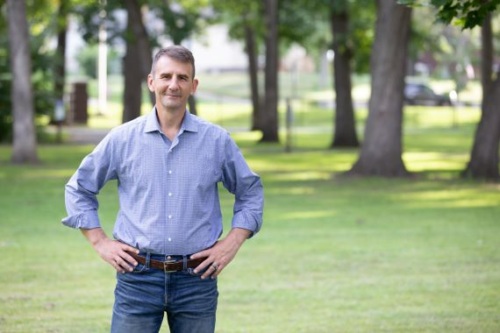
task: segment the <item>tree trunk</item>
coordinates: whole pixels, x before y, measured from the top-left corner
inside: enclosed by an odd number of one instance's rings
[[[278,28],[278,13],[277,9],[278,5],[278,0],[265,0],[266,36],[266,56],[265,79],[265,96],[264,111],[261,120],[262,120],[261,127],[263,135],[261,141],[266,142],[279,142],[278,127]]]
[[[351,70],[350,62],[352,55],[352,51],[347,44],[348,38],[348,33],[349,17],[346,9],[339,11],[332,9],[330,14],[333,39],[334,61],[334,84],[336,95],[335,104],[336,102],[334,133],[334,138],[330,148],[341,147],[358,147],[359,144],[356,132],[354,112],[352,97]]]
[[[66,38],[68,22],[68,5],[66,0],[61,0],[59,6],[57,17],[57,46],[55,58],[54,71],[54,97],[56,104],[60,102],[63,106],[64,100],[64,94],[66,70],[65,53],[66,55]],[[53,114],[53,120],[61,121],[63,119],[56,119]]]
[[[127,22],[127,30],[125,38],[126,40],[126,53],[123,60],[124,90],[122,99],[123,101],[123,110],[122,121],[123,123],[135,119],[141,115],[142,95],[142,84],[144,76],[144,68],[137,65],[142,59],[137,41],[137,40],[133,34],[131,25],[133,25],[133,21],[129,20]]]
[[[375,40],[373,46],[371,58],[371,96],[369,102],[369,113],[365,131],[364,140],[359,158],[352,168],[349,173],[369,176],[374,175],[387,177],[402,176],[408,175],[402,157],[402,121],[403,95],[406,59],[411,21],[411,8],[398,4],[392,0],[377,0],[377,20],[375,30]]]
[[[483,94],[481,118],[479,123],[476,129],[475,136],[470,158],[466,168],[463,172],[461,176],[482,179],[487,179],[496,180],[500,179],[498,163],[499,164],[500,124],[500,73],[497,73],[495,81],[493,78],[492,68],[493,58],[493,37],[491,25],[491,16],[487,15],[482,27],[482,78]]]
[[[152,50],[147,31],[144,25],[142,17],[141,6],[137,0],[125,0],[125,4],[127,12],[128,30],[131,34],[130,38],[135,38],[140,58],[139,64],[142,71],[142,75],[141,79],[147,84],[147,77],[151,70],[152,62]],[[151,91],[149,95],[151,103],[153,106],[155,102],[155,95]],[[128,71],[128,68],[124,69]]]
[[[33,92],[31,80],[31,63],[29,43],[28,25],[26,15],[26,5],[24,0],[7,0],[9,41],[10,43],[10,59],[13,79],[11,95],[13,107],[13,140],[12,163],[38,163],[36,136],[36,130],[34,122],[34,113]]]
[[[188,98],[188,108],[190,113],[194,115],[197,115],[197,106],[196,99],[194,95],[190,95]]]
[[[172,40],[174,45],[181,45],[182,41],[187,37],[186,32],[182,27],[178,27],[175,23],[173,26],[171,21],[169,25],[169,36]],[[164,0],[162,8],[164,12],[164,22],[168,21],[167,17],[176,19],[178,15],[171,10],[171,1],[167,0]],[[197,102],[196,95],[191,95],[188,99],[188,109],[191,114],[196,115],[198,114],[197,109]],[[165,14],[168,13],[168,15]],[[154,93],[153,96],[154,99]]]
[[[252,121],[251,130],[260,130],[261,128],[259,119],[260,117],[260,102],[258,84],[258,72],[257,55],[255,38],[255,34],[253,29],[244,17],[245,26],[244,24],[245,36],[245,50],[247,54],[249,63],[248,72],[250,80],[250,84],[252,107]]]

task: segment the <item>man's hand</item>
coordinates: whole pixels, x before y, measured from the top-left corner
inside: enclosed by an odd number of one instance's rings
[[[119,273],[131,272],[137,264],[136,260],[128,252],[140,253],[137,249],[118,241],[109,239],[101,228],[96,228],[94,229],[81,229],[82,232],[87,239],[92,245],[93,247],[103,260],[110,264]]]
[[[195,268],[194,272],[197,273],[207,268],[207,269],[201,277],[203,279],[208,278],[206,277],[216,278],[221,272],[233,259],[245,240],[250,236],[251,231],[245,229],[233,228],[225,238],[219,241],[211,248],[197,253],[191,256],[192,259],[206,257],[208,258]]]

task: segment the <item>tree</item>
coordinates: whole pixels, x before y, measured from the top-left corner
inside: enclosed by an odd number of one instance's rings
[[[448,24],[453,23],[465,29],[469,29],[479,25],[483,26],[481,32],[482,46],[481,78],[483,93],[481,108],[481,118],[475,132],[474,141],[469,161],[465,169],[461,176],[479,179],[491,179],[496,180],[500,179],[499,169],[500,127],[500,92],[500,72],[493,73],[493,35],[491,25],[491,14],[500,4],[500,0],[485,1],[481,0],[465,0],[461,1],[447,0],[432,0],[431,2],[438,11],[437,18]],[[400,2],[410,5],[416,5],[421,2],[417,0],[400,0]]]
[[[127,45],[123,63],[123,71],[125,79],[124,94],[124,108],[123,122],[134,118],[140,114],[139,105],[142,99],[142,86],[141,82],[146,80],[147,75],[150,71],[152,62],[152,51],[155,47],[160,46],[159,40],[164,39],[166,35],[171,38],[174,44],[181,44],[184,39],[201,30],[207,20],[200,19],[206,5],[205,1],[185,0],[181,3],[165,0],[128,0],[124,2],[115,0],[107,0],[104,7],[107,13],[106,18],[106,27],[109,32],[108,43],[112,43],[116,40],[124,39]],[[97,18],[103,7],[94,2],[86,2],[80,6],[79,13],[82,18],[84,32],[83,37],[89,44],[96,43],[98,27],[101,22]],[[127,25],[124,29],[114,12],[122,9],[124,3],[127,14]],[[194,97],[189,98],[189,112],[196,114],[196,110]],[[143,17],[146,12],[149,20],[153,22],[154,27],[147,26]],[[157,29],[160,25],[164,29]],[[150,99],[154,102],[154,96]]]
[[[336,106],[335,108],[334,137],[330,147],[355,147],[359,146],[355,125],[354,110],[352,96],[351,69],[352,50],[349,44],[349,23],[348,2],[344,0],[342,1],[332,1],[330,8],[330,20],[333,39],[334,63],[334,81],[336,96],[335,100]]]
[[[331,147],[355,147],[359,146],[355,125],[355,119],[352,92],[351,75],[353,71],[360,73],[367,73],[369,66],[369,55],[372,42],[374,15],[372,9],[373,1],[331,0],[314,1],[302,0],[296,0],[287,2],[280,2],[280,40],[297,43],[303,46],[310,56],[321,55],[321,61],[323,61],[326,50],[333,48],[335,54],[333,64],[333,88],[335,92],[334,123]]]
[[[63,104],[64,98],[64,89],[66,80],[66,64],[65,60],[66,48],[66,38],[68,23],[68,15],[69,5],[68,0],[60,0],[57,12],[56,21],[57,45],[56,53],[54,59],[54,98],[57,103]],[[53,115],[53,120],[55,120],[55,115]]]
[[[472,149],[469,161],[462,175],[466,177],[491,179],[496,180],[500,179],[499,168],[500,120],[500,110],[498,106],[500,105],[500,71],[493,74],[493,36],[491,24],[491,16],[487,15],[484,19],[481,30],[482,50],[482,75],[481,79],[483,91],[481,107],[481,118],[476,130]]]
[[[261,109],[261,104],[259,91],[258,84],[258,65],[257,56],[258,52],[257,50],[256,33],[254,28],[249,22],[248,14],[243,13],[243,17],[245,36],[245,51],[247,55],[249,64],[248,68],[248,72],[250,79],[250,86],[252,106],[253,111],[252,114],[252,122],[251,129],[254,130],[261,129],[259,114]]]
[[[127,27],[124,36],[126,44],[126,52],[123,61],[124,89],[122,98],[123,102],[123,107],[122,122],[124,123],[141,116],[142,94],[142,84],[146,79],[147,75],[150,71],[152,61],[151,58],[151,49],[146,31],[142,21],[142,15],[140,6],[137,0],[126,0],[125,5],[127,12]]]
[[[229,37],[235,40],[243,40],[248,61],[248,71],[250,86],[250,96],[252,104],[251,130],[260,130],[260,116],[263,107],[260,95],[258,76],[259,70],[258,64],[259,46],[263,38],[262,25],[263,22],[261,13],[263,4],[262,0],[249,0],[243,2],[239,0],[212,0],[211,3],[218,15],[217,20],[221,21],[228,25],[229,31]]]
[[[40,115],[50,115],[54,109],[54,50],[49,46],[55,35],[55,21],[53,16],[46,14],[57,12],[56,3],[50,0],[27,1],[26,15],[29,19],[29,49],[32,68],[27,68],[31,75],[30,79],[32,87],[31,92],[33,96],[34,118]],[[8,13],[6,1],[0,1],[1,12],[6,18],[0,21],[0,142],[13,142],[14,118],[13,112],[15,100],[11,96],[14,77],[12,68],[11,49],[8,45],[12,43],[8,31]]]
[[[199,20],[203,17],[206,21],[210,21],[209,17],[204,17],[202,13],[204,8],[208,5],[206,1],[184,0],[181,4],[167,0],[149,0],[148,4],[157,14],[163,21],[164,25],[164,33],[170,37],[175,45],[179,45],[185,40],[190,37],[196,32],[202,29],[204,25],[203,20]],[[195,94],[188,97],[188,106],[190,113],[197,114],[197,104]]]
[[[278,59],[279,55],[278,50],[278,0],[264,0],[265,2],[266,50],[265,81],[265,94],[264,111],[261,118],[262,122],[260,125],[263,135],[261,141],[266,142],[279,142],[278,125]]]
[[[391,0],[377,0],[377,19],[375,29],[375,40],[373,46],[371,60],[371,96],[369,102],[369,113],[365,130],[365,134],[359,158],[348,173],[362,175],[374,175],[388,177],[409,175],[402,159],[402,124],[403,92],[407,55],[412,9],[398,4]]]
[[[483,92],[481,107],[481,118],[475,132],[474,141],[469,161],[462,175],[466,177],[481,179],[491,179],[496,180],[500,179],[499,168],[500,122],[500,88],[500,72],[493,73],[493,36],[491,24],[491,13],[500,5],[500,0],[485,1],[471,0],[455,3],[449,0],[440,2],[433,0],[433,4],[439,9],[438,17],[448,23],[454,21],[465,29],[481,25],[482,54],[481,77]]]
[[[34,120],[34,108],[31,79],[31,62],[29,44],[28,24],[26,14],[26,4],[24,0],[8,0],[7,2],[11,68],[13,76],[11,97],[13,102],[13,142],[12,161],[15,163],[38,163],[36,135]]]

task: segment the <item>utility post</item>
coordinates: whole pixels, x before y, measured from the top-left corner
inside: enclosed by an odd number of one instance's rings
[[[293,116],[293,112],[290,98],[286,98],[286,133],[285,152],[289,153],[290,152],[292,151],[292,132]]]

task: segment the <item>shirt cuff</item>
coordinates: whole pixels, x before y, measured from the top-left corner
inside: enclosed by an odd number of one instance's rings
[[[242,212],[239,212],[233,216],[232,223],[232,228],[239,228],[248,230],[252,232],[252,234],[248,237],[250,238],[254,236],[260,229],[261,224],[258,219],[254,218],[251,214],[246,214]]]
[[[82,229],[93,229],[101,227],[97,211],[88,211],[83,213],[76,215],[66,217],[61,220],[62,224],[69,227],[73,228]]]

